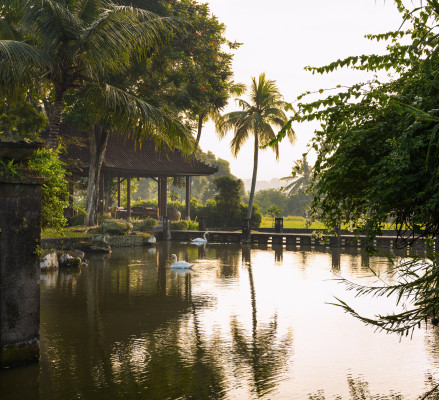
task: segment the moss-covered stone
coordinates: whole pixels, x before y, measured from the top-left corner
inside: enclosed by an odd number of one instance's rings
[[[40,353],[39,340],[34,338],[33,340],[26,342],[13,344],[9,344],[5,345],[0,348],[0,367],[9,367],[23,365],[38,362]]]

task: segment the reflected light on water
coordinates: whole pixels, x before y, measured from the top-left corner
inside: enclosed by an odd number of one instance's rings
[[[394,311],[394,298],[357,298],[335,279],[342,277],[364,284],[375,284],[378,280],[371,272],[369,265],[384,279],[392,279],[391,266],[385,257],[368,257],[358,250],[347,251],[304,248],[291,249],[280,246],[261,248],[246,246],[215,244],[200,246],[165,241],[152,248],[115,249],[110,256],[91,256],[88,266],[76,271],[62,270],[41,275],[41,363],[37,366],[0,371],[1,398],[70,399],[258,399],[414,399],[434,384],[439,365],[439,331],[435,328],[417,331],[412,340],[374,331],[330,304],[336,295],[367,315]],[[177,272],[169,269],[171,253],[195,265],[191,271]]]

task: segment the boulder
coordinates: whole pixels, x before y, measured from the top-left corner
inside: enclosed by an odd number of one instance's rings
[[[53,250],[40,258],[40,268],[42,271],[49,270],[58,269],[59,265],[57,253],[55,250]]]
[[[109,237],[109,235],[96,235],[90,240],[92,241],[94,245],[108,245]]]
[[[110,253],[111,251],[111,247],[108,245],[92,245],[87,249],[93,252],[102,253]]]
[[[153,236],[152,236],[148,238],[147,241],[148,244],[155,244],[156,242],[156,238]]]
[[[85,255],[84,251],[77,249],[75,249],[74,252],[74,254],[78,257],[83,261],[84,261]]]
[[[79,267],[83,264],[81,258],[70,255],[72,254],[66,253],[61,253],[58,258],[59,266],[61,267],[74,268]]]

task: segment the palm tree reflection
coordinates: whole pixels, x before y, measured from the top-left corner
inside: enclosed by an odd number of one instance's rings
[[[243,247],[243,261],[247,266],[249,277],[250,293],[252,313],[252,330],[250,338],[246,333],[245,329],[239,322],[236,316],[231,317],[232,344],[237,368],[245,366],[250,369],[252,385],[258,397],[266,394],[270,392],[276,387],[285,371],[287,363],[290,353],[293,339],[291,330],[282,338],[279,339],[277,317],[276,312],[268,323],[258,324],[255,287],[251,262],[250,246]]]
[[[308,400],[324,400],[328,399],[341,400],[343,399],[348,400],[403,400],[405,399],[403,395],[392,391],[388,394],[371,394],[369,387],[369,383],[360,377],[355,378],[350,375],[347,376],[347,381],[349,392],[349,397],[343,397],[340,395],[326,397],[324,390],[318,390],[317,392],[308,394]],[[429,387],[424,394],[422,394],[416,398],[420,400],[439,400],[439,392],[435,382],[431,376],[426,376],[426,387]]]

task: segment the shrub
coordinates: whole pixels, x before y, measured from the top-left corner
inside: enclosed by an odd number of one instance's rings
[[[132,230],[132,225],[123,220],[109,219],[105,219],[100,225],[100,231],[103,233],[107,233],[119,235],[126,235],[131,228]]]
[[[175,221],[171,222],[171,229],[174,230],[187,230],[189,225],[189,222],[185,220],[181,220],[179,221]]]
[[[84,225],[84,214],[78,214],[69,218],[68,219],[68,225],[71,226],[79,226]]]
[[[134,227],[134,229],[143,232],[147,232],[153,230],[158,225],[158,221],[156,219],[152,218],[145,218],[145,219],[137,221],[133,223]]]
[[[198,221],[188,221],[188,226],[187,230],[199,230],[199,225]]]

